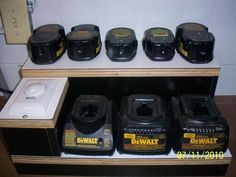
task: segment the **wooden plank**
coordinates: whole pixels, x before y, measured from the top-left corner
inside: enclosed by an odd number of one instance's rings
[[[0,120],[0,127],[3,128],[53,128],[54,126],[53,120],[21,120],[13,119],[9,120],[5,119],[1,119],[3,120]]]
[[[59,164],[68,165],[109,165],[107,166],[113,165],[117,165],[121,166],[126,165],[141,165],[145,166],[150,165],[181,165],[205,165],[230,164],[231,158],[232,157],[227,157],[221,160],[212,160],[192,159],[188,159],[180,160],[176,158],[155,158],[157,159],[151,158],[140,159],[132,158],[134,159],[114,158],[64,158],[53,156],[54,157],[40,156],[33,156],[15,155],[10,156],[12,157],[14,163],[35,164],[52,164],[61,165]]]
[[[220,68],[175,68],[169,69],[171,68],[165,69],[166,68],[152,69],[143,69],[145,68],[139,69],[132,69],[126,68],[128,69],[23,69],[21,70],[23,78],[24,77],[157,77],[155,76],[162,77],[192,77],[196,76],[203,77],[218,76],[220,72]]]

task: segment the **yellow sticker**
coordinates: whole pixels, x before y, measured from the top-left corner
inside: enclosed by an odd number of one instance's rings
[[[114,29],[112,33],[112,35],[113,35],[117,38],[126,38],[126,37],[131,35],[131,34],[130,30],[126,29]]]
[[[100,44],[96,49],[95,53],[96,52],[97,55],[100,51]]]
[[[180,42],[179,50],[181,54],[185,56],[186,58],[188,56],[188,52],[187,51],[183,49],[183,44],[184,43]]]
[[[217,144],[217,139],[219,138],[195,138],[197,139],[192,138],[191,140],[190,138],[190,144]]]
[[[154,29],[152,30],[151,31],[151,35],[154,37],[166,37],[170,34],[169,33],[167,30],[163,29]]]
[[[131,144],[138,145],[157,145],[159,141],[158,139],[131,139]]]
[[[88,31],[74,31],[71,36],[73,38],[89,38],[91,35],[92,34]]]
[[[195,138],[195,134],[193,133],[184,133],[184,138]]]
[[[73,130],[66,130],[65,133],[65,146],[72,146],[72,147],[76,146],[75,137],[75,131]]]
[[[59,46],[60,47],[58,51],[56,53],[57,58],[58,56],[62,55],[62,54],[64,51],[64,46],[62,41]]]
[[[127,139],[135,139],[136,135],[135,134],[125,133],[124,134],[124,138]]]
[[[101,47],[99,40],[97,43],[97,46],[95,50],[95,51],[97,55],[100,51]]]
[[[80,144],[98,144],[98,138],[86,138],[78,137],[77,139],[77,143]]]

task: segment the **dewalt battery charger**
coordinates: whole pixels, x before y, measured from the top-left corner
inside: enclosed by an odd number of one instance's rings
[[[174,121],[173,120],[174,129],[173,148],[176,153],[180,151],[190,152],[194,152],[203,153],[207,151],[221,152],[225,152],[227,150],[229,137],[229,129],[228,125],[226,121],[220,114],[214,102],[211,97],[207,96],[197,95],[182,95],[184,96],[176,97],[172,98],[172,102]]]
[[[113,131],[114,131],[112,123],[113,115],[113,111],[112,102],[105,97],[100,95],[80,95],[76,100],[70,113],[67,118],[64,128],[63,136],[62,141],[62,148],[65,153],[79,154],[90,155],[112,155],[114,151],[114,144]]]
[[[118,150],[120,153],[137,154],[169,154],[171,146],[170,129],[170,123],[169,119],[166,115],[164,102],[159,96],[151,95],[133,95],[126,97],[122,100],[119,120],[118,135]]]

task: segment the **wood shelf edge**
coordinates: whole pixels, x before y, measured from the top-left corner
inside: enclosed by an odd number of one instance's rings
[[[1,119],[3,120],[0,120],[0,128],[53,128],[54,126],[54,124],[53,119],[41,120],[36,119],[34,120],[23,120],[13,119],[9,120],[5,119]]]
[[[200,76],[204,77],[213,76],[219,76],[220,70],[220,68],[166,68],[154,68],[156,69],[148,68],[132,69],[126,68],[128,69],[47,69],[22,69],[21,72],[23,77],[156,77],[154,76],[161,77],[169,77],[171,76],[176,77],[181,76],[179,77],[185,76],[183,77]]]
[[[67,78],[67,80],[65,86],[59,100],[59,102],[55,111],[53,118],[53,127],[52,127],[53,129],[56,125],[60,112],[65,98],[69,87],[69,83]]]
[[[115,165],[121,166],[126,165],[138,165],[136,166],[143,165],[148,166],[159,165],[157,166],[165,165],[169,165],[167,166],[174,165],[229,165],[231,161],[231,157],[227,157],[221,160],[217,160],[215,159],[211,160],[195,159],[188,159],[180,160],[176,158],[164,158],[156,159],[158,158],[152,159],[154,158],[144,159],[139,159],[135,158],[131,159],[117,158],[111,159],[113,158],[65,158],[54,156],[36,156],[16,155],[11,155],[12,159],[14,163],[22,164],[44,164],[65,165],[108,165],[106,166]]]

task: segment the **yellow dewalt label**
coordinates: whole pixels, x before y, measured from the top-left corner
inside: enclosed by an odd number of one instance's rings
[[[166,37],[170,34],[169,33],[167,30],[163,29],[154,29],[152,30],[151,31],[151,35],[154,37]]]
[[[184,51],[183,44],[184,43],[180,42],[179,50],[181,54],[185,56],[186,58],[188,55],[188,53],[185,49]]]
[[[123,143],[124,143],[123,148],[126,150],[134,150],[151,151],[162,150],[166,149],[166,134],[147,135],[142,135],[129,133],[125,133]]]
[[[77,139],[77,143],[80,144],[98,144],[98,139],[96,138],[86,138],[78,137]]]
[[[100,49],[100,46],[97,47],[95,52],[97,53],[95,54],[99,53]]]
[[[217,144],[217,142],[218,138],[194,138],[190,139],[190,144]]]
[[[210,134],[200,133],[201,134],[195,133],[195,137],[190,137],[192,136],[191,133],[185,133],[183,137],[182,144],[182,150],[205,150],[203,151],[209,150],[213,150],[222,149],[224,146],[225,141],[224,137],[226,136],[221,136],[225,134],[223,133]],[[192,134],[194,134],[193,132]]]
[[[188,25],[184,25],[185,30],[192,31],[201,31],[205,30],[203,26],[196,24],[186,24]]]
[[[135,139],[136,135],[134,134],[128,133],[124,133],[124,138],[127,139]]]
[[[58,56],[62,55],[62,54],[64,51],[64,46],[62,41],[59,46],[60,47],[58,51],[56,53],[57,58]]]
[[[74,31],[71,36],[73,38],[87,38],[91,37],[91,33],[88,31]]]
[[[97,44],[99,46],[96,47],[96,51],[95,51],[97,55],[99,52],[101,47],[99,42],[99,40]]]
[[[113,30],[112,36],[113,35],[117,38],[126,38],[126,37],[131,35],[131,34],[130,30],[126,29],[117,29]]]
[[[184,133],[184,138],[195,138],[195,134],[193,133]]]
[[[157,145],[159,140],[157,139],[131,139],[131,144],[136,145]]]

